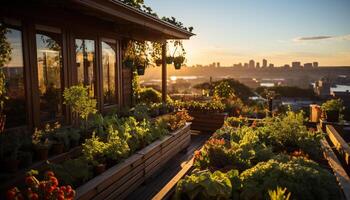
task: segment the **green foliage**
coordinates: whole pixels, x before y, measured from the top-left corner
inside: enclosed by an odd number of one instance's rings
[[[268,190],[274,189],[279,186],[287,188],[292,194],[292,199],[340,199],[340,193],[334,176],[327,170],[320,167],[317,163],[303,158],[278,158],[259,163],[255,166],[245,171],[240,175],[243,187],[241,195],[241,199],[267,199]]]
[[[225,174],[219,171],[212,173],[209,171],[196,171],[191,175],[186,177],[178,182],[175,193],[174,199],[229,199],[232,195],[232,188],[235,183],[231,183],[231,180],[235,180],[233,176],[238,175],[238,172],[234,172]],[[228,176],[232,174],[232,177]]]
[[[90,114],[94,114],[97,112],[96,107],[97,103],[95,99],[90,98],[88,92],[88,88],[82,87],[84,86],[78,85],[80,86],[73,86],[64,90],[64,95],[63,93],[64,99],[64,104],[71,106],[72,111],[78,114],[82,119],[87,120]]]
[[[105,156],[108,145],[102,141],[101,142],[100,138],[93,135],[92,138],[88,139],[85,140],[85,143],[82,144],[82,152],[85,159],[92,164],[96,166],[97,165],[102,163],[105,162]]]
[[[221,101],[215,100],[213,101],[205,102],[191,101],[181,102],[179,101],[175,101],[174,106],[178,108],[179,109],[185,109],[192,112],[223,112],[225,107],[225,106]]]
[[[87,181],[93,177],[91,166],[89,166],[88,162],[81,157],[80,157],[76,159],[69,159],[59,164],[49,164],[49,166],[50,170],[54,171],[54,172],[56,176],[60,181],[62,186],[63,185],[72,185],[73,187],[77,187],[83,183],[87,182]]]
[[[154,103],[160,103],[162,102],[162,98],[161,93],[156,90],[152,88],[143,88],[140,90],[138,102],[141,103],[149,104]]]
[[[125,158],[129,155],[130,151],[127,141],[120,138],[118,130],[116,130],[111,127],[109,127],[108,132],[107,142],[105,155],[106,155],[107,158],[115,161],[119,161],[124,158]]]
[[[247,118],[239,117],[229,117],[225,119],[224,124],[226,126],[239,127],[244,126],[248,126],[249,124],[249,122]]]
[[[130,110],[132,110],[132,114],[138,121],[142,121],[144,119],[149,119],[149,108],[146,104],[140,103],[142,104],[138,104],[132,109]]]
[[[11,60],[12,49],[10,44],[7,40],[6,35],[9,31],[1,22],[0,24],[0,67],[2,67]]]
[[[329,100],[322,104],[321,107],[322,111],[338,111],[340,112],[344,110],[343,101],[340,99],[331,99],[333,100]]]
[[[181,110],[175,113],[176,114],[169,115],[166,117],[165,117],[168,122],[169,126],[169,129],[173,131],[178,129],[186,125],[186,122],[191,121],[193,118],[188,114],[187,110]]]
[[[216,85],[214,89],[214,96],[216,96],[222,98],[231,98],[235,96],[234,91],[234,90],[230,85],[228,81],[222,81]]]
[[[284,115],[272,118],[265,119],[265,126],[258,127],[257,133],[260,139],[268,145],[272,145],[275,151],[280,152],[285,151],[290,152],[301,149],[301,150],[310,155],[313,159],[318,159],[322,157],[320,141],[324,136],[319,132],[310,132],[304,124],[304,118],[302,112],[296,113],[289,111]]]
[[[217,81],[216,81],[212,83],[207,83],[209,82],[199,84],[194,86],[194,88],[199,89],[209,90],[210,95],[213,95],[215,87],[221,83],[221,82],[225,82],[228,83],[233,90],[236,96],[244,102],[247,103],[249,99],[249,97],[254,96],[254,94],[252,90],[247,86],[234,79],[225,79]]]
[[[289,200],[291,195],[291,193],[286,194],[287,190],[287,188],[281,189],[283,188],[277,187],[277,189],[275,190],[269,190],[268,192],[270,199],[271,200]]]

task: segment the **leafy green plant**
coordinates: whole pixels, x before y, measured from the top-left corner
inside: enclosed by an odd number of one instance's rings
[[[85,159],[89,162],[95,166],[99,165],[97,164],[102,164],[104,163],[106,158],[105,157],[106,151],[108,147],[108,145],[102,141],[101,141],[99,137],[97,137],[93,134],[92,138],[88,139],[85,140],[85,143],[82,144],[82,152]]]
[[[174,102],[174,106],[178,109],[185,109],[191,112],[223,112],[225,108],[225,106],[222,102],[217,100],[213,100],[213,101],[204,102],[192,101],[185,102],[177,101]]]
[[[73,86],[64,90],[64,95],[63,93],[64,99],[64,104],[65,104],[71,107],[72,111],[80,116],[80,118],[84,120],[86,125],[88,118],[91,114],[95,114],[97,112],[96,105],[97,103],[95,99],[90,98],[88,93],[88,89],[81,85],[77,85],[79,86]]]
[[[327,101],[321,105],[321,109],[324,111],[336,111],[340,112],[344,110],[344,108],[343,103],[341,99],[332,99]]]
[[[53,171],[56,175],[59,180],[65,185],[71,185],[75,187],[77,187],[83,183],[87,182],[88,180],[92,178],[93,175],[91,166],[88,163],[83,157],[78,157],[80,158],[73,159],[69,159],[59,164],[55,164],[51,163],[49,165],[49,169]]]
[[[281,189],[283,188],[277,187],[276,190],[269,190],[268,192],[270,199],[271,200],[289,200],[291,195],[291,193],[287,193],[286,195],[287,189],[288,188]]]
[[[340,192],[334,177],[329,171],[320,167],[317,163],[300,157],[296,158],[290,158],[286,156],[277,157],[266,162],[262,162],[251,168],[245,171],[240,175],[243,187],[242,188],[241,199],[267,199],[268,191],[279,186],[287,188],[292,193],[291,198],[294,199],[340,199]]]
[[[132,110],[133,116],[139,121],[141,121],[145,119],[149,119],[149,108],[146,104],[140,103],[142,104],[137,104]]]
[[[126,140],[121,139],[119,136],[118,130],[116,130],[111,127],[109,127],[108,132],[107,143],[106,147],[106,151],[105,153],[107,158],[115,161],[119,161],[124,158],[125,158],[129,155],[130,151],[130,149]]]
[[[196,171],[190,175],[179,181],[176,188],[174,199],[230,199],[232,195],[232,191],[235,183],[231,183],[231,178],[233,181],[233,177],[230,177],[229,174],[233,174],[238,175],[238,172],[234,173],[228,173],[226,174],[219,171],[212,173],[209,171]]]

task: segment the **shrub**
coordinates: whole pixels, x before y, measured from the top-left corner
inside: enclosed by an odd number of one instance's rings
[[[283,189],[279,187],[278,186],[276,190],[269,190],[268,193],[271,200],[289,200],[291,195],[291,193],[286,194],[287,190],[286,188]]]
[[[184,102],[176,101],[174,104],[174,106],[178,109],[185,109],[191,112],[223,112],[225,108],[225,106],[221,101],[217,100],[212,100],[214,101],[204,102],[192,101]]]
[[[64,90],[64,95],[63,93],[64,99],[64,104],[65,104],[71,107],[72,111],[79,115],[83,120],[87,120],[90,114],[93,114],[97,112],[96,107],[97,103],[95,99],[90,98],[88,93],[88,89],[81,85],[77,86],[73,86]]]
[[[106,148],[105,150],[106,158],[116,161],[120,161],[121,159],[125,158],[129,155],[130,151],[130,149],[126,140],[121,139],[117,130],[113,129],[113,127],[109,127],[108,132]]]
[[[235,186],[231,182],[234,178],[234,176],[238,176],[238,172],[234,172],[225,174],[219,171],[212,173],[209,171],[196,171],[191,175],[186,177],[178,182],[175,193],[174,198],[175,199],[229,199],[232,195],[232,187]]]
[[[85,159],[95,166],[99,164],[101,164],[105,162],[105,156],[107,148],[108,147],[107,144],[100,140],[101,139],[93,134],[92,138],[88,139],[85,140],[85,143],[82,144],[82,152]]]
[[[326,112],[329,111],[338,111],[340,112],[344,110],[344,108],[343,103],[341,99],[331,99],[333,100],[329,100],[322,104],[321,107],[322,111]]]
[[[139,94],[139,98],[138,102],[141,103],[149,104],[154,103],[160,103],[162,102],[162,98],[161,93],[156,90],[152,88],[142,88]]]
[[[220,98],[225,98],[223,99],[231,98],[235,96],[234,91],[234,90],[229,84],[227,81],[222,81],[216,85],[214,91],[214,96],[216,96]]]
[[[259,163],[255,166],[245,171],[240,175],[243,186],[241,196],[242,199],[267,199],[268,190],[274,189],[279,186],[287,188],[292,194],[292,199],[340,199],[340,193],[336,181],[333,175],[327,170],[322,168],[315,162],[301,158],[291,158],[284,156]]]

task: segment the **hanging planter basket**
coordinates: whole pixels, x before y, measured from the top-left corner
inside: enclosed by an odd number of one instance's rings
[[[174,63],[174,66],[176,70],[180,70],[182,65],[182,63]]]
[[[155,62],[156,66],[161,66],[162,64],[162,59],[156,59]]]
[[[174,57],[170,56],[167,56],[166,59],[166,63],[168,64],[172,64],[174,60]]]
[[[178,56],[174,58],[174,65],[176,70],[182,69],[181,68],[181,67],[185,60],[185,57],[183,56]]]
[[[144,65],[138,65],[137,67],[137,71],[138,75],[144,75],[145,74],[145,70],[146,66]]]

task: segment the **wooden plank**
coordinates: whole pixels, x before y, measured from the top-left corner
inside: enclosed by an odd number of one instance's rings
[[[326,125],[326,130],[330,140],[331,140],[335,147],[338,151],[342,155],[344,160],[349,167],[350,163],[350,147],[332,125]]]
[[[107,197],[115,191],[117,191],[120,187],[125,185],[126,186],[130,187],[135,183],[128,180],[130,180],[135,176],[140,174],[141,173],[144,175],[143,171],[144,167],[145,166],[140,165],[135,168],[129,173],[125,174],[125,176],[121,177],[122,178],[118,180],[96,196],[96,197],[92,198],[95,200],[108,198]],[[137,179],[136,182],[138,181]]]
[[[76,194],[77,192],[76,199],[90,199],[94,196],[98,194],[98,192],[102,190],[108,186],[113,180],[118,179],[125,173],[126,173],[131,170],[129,169],[128,168],[132,167],[132,163],[136,162],[137,160],[142,159],[142,155],[134,154],[134,155],[127,159],[123,162],[107,170],[107,171],[91,180],[78,188],[77,187]],[[105,180],[107,182],[108,180],[108,184],[104,184]],[[99,185],[103,185],[103,187],[101,186]],[[127,168],[126,170],[123,169]]]
[[[154,200],[159,200],[166,199],[166,198],[176,186],[176,185],[180,179],[182,179],[191,169],[193,165],[193,162],[194,158],[192,158],[192,159],[188,161],[176,175],[151,199]]]
[[[324,155],[328,161],[328,162],[332,169],[343,191],[344,195],[347,200],[350,200],[350,179],[346,172],[342,166],[340,162],[326,140],[324,139],[322,140],[321,141],[321,146],[323,150],[324,154]]]

